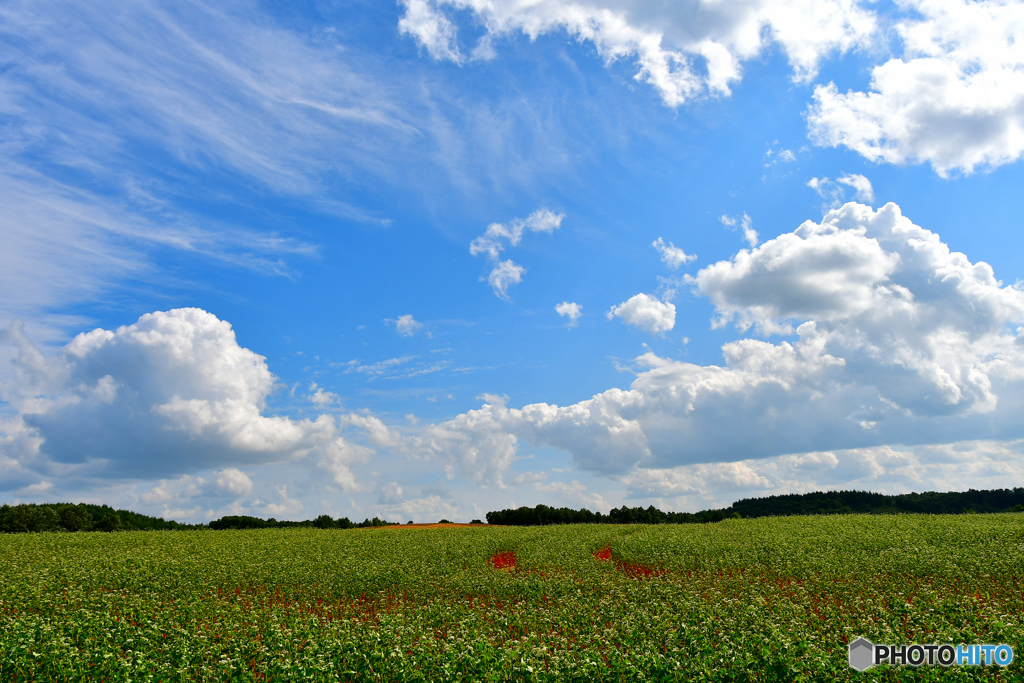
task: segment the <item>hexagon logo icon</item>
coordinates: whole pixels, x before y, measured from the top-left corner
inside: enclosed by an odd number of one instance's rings
[[[848,647],[849,653],[849,665],[853,668],[859,671],[864,671],[870,668],[874,665],[873,657],[874,647],[873,643],[862,637],[858,637],[857,639],[849,643]]]

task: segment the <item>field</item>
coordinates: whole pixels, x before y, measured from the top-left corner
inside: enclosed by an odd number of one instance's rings
[[[731,520],[707,525],[510,527],[362,530],[293,529],[0,535],[0,681],[89,680],[125,681],[318,680],[396,681],[955,680],[1024,680],[1019,660],[1007,668],[873,668],[860,675],[848,667],[846,643],[860,634],[876,642],[1005,642],[1024,657],[1024,514],[995,514],[952,516],[846,516]]]

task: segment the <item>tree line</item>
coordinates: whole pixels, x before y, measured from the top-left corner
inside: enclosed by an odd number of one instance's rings
[[[0,506],[0,532],[11,533],[53,531],[101,531],[140,530],[171,530],[200,528],[204,525],[183,524],[120,509],[116,510],[106,505],[57,503],[53,504],[22,504],[11,506],[7,504]]]
[[[713,523],[729,518],[753,518],[777,516],[866,513],[871,514],[895,514],[904,513],[949,514],[1009,512],[1024,512],[1024,488],[980,490],[971,489],[965,492],[930,492],[889,495],[864,491],[835,491],[780,495],[739,500],[727,508],[705,510],[697,513],[665,512],[652,506],[614,508],[606,514],[585,509],[557,508],[542,505],[488,512],[486,518],[488,524],[512,526],[529,526],[559,524],[672,524]],[[57,503],[0,505],[0,533],[56,531],[182,530],[193,529],[251,529],[305,527],[328,529],[346,529],[387,526],[397,524],[375,517],[356,523],[346,517],[334,518],[325,514],[311,520],[291,521],[244,516],[225,516],[206,524],[184,524],[103,505]]]
[[[931,492],[890,495],[861,491],[836,491],[789,494],[739,500],[727,508],[711,509],[695,513],[665,512],[654,507],[614,508],[606,515],[586,509],[554,508],[544,505],[489,512],[486,516],[488,523],[510,526],[529,526],[559,524],[667,524],[712,523],[728,518],[754,518],[776,516],[838,514],[898,514],[902,513],[945,514],[1010,512],[1024,512],[1024,488],[981,490],[971,489],[965,492]]]
[[[488,524],[511,526],[529,526],[559,524],[673,524],[720,522],[732,513],[725,510],[709,510],[696,513],[678,512],[664,512],[651,505],[647,508],[637,507],[631,508],[624,506],[620,508],[613,508],[607,515],[585,509],[575,510],[567,507],[555,508],[541,504],[533,508],[525,507],[488,512],[486,516]]]
[[[393,523],[375,517],[356,523],[345,517],[335,519],[325,514],[311,520],[299,521],[288,521],[271,518],[267,520],[249,516],[226,516],[206,524],[184,524],[120,509],[116,510],[105,505],[57,503],[53,504],[25,504],[0,506],[0,533],[14,533],[60,531],[70,532],[87,531],[174,530],[203,529],[250,529],[300,527],[333,528],[342,529],[385,526]]]
[[[889,495],[864,491],[836,491],[793,494],[744,499],[733,503],[730,509],[739,513],[746,518],[772,516],[866,513],[873,514],[900,513],[945,514],[1012,512],[1024,511],[1024,487],[1008,489],[984,490],[970,489],[964,492],[930,492]]]
[[[347,517],[333,518],[329,515],[323,514],[312,520],[298,521],[277,520],[273,518],[266,520],[250,516],[225,516],[208,524],[209,528],[214,530],[233,529],[259,529],[270,528],[311,527],[325,529],[345,529],[375,527],[393,525],[397,523],[382,520],[375,516],[371,519],[367,518],[362,522],[354,523]]]

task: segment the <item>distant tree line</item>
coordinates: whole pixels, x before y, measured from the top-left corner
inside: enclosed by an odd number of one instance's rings
[[[329,515],[323,514],[312,520],[298,521],[280,521],[273,518],[266,520],[260,518],[248,516],[226,516],[210,522],[208,527],[215,530],[232,529],[255,529],[274,528],[311,527],[325,529],[346,529],[387,526],[397,524],[380,519],[376,517],[355,524],[347,517],[333,518]]]
[[[860,491],[837,491],[791,494],[739,500],[727,508],[707,510],[695,513],[664,512],[654,507],[614,508],[607,515],[586,509],[554,508],[544,505],[488,512],[486,516],[488,523],[512,526],[528,526],[558,524],[677,524],[717,522],[727,518],[753,518],[778,516],[867,513],[872,514],[897,514],[902,513],[947,514],[1010,512],[1024,512],[1024,488],[992,490],[969,490],[965,492],[931,492],[890,495]]]
[[[606,515],[600,512],[592,512],[588,509],[554,508],[542,504],[532,508],[526,507],[490,512],[486,514],[488,524],[515,526],[528,526],[558,524],[673,524],[718,522],[730,515],[729,510],[709,510],[696,513],[678,512],[664,512],[651,505],[647,508],[637,507],[631,508],[624,506],[620,508],[614,508]]]
[[[861,491],[836,491],[781,495],[739,500],[727,508],[707,510],[695,513],[661,511],[653,506],[613,508],[607,515],[585,509],[555,508],[544,505],[488,512],[486,518],[488,525],[529,526],[557,524],[670,524],[713,523],[727,518],[860,513],[877,514],[915,513],[942,514],[1024,512],[1024,488],[1013,489],[981,490],[971,489],[965,492],[931,492],[890,495]],[[309,527],[325,529],[345,529],[386,526],[396,524],[376,517],[355,523],[347,517],[335,518],[325,514],[311,520],[289,521],[243,516],[226,516],[207,524],[189,525],[124,510],[117,510],[105,505],[57,503],[8,505],[0,505],[0,533],[14,533],[52,531],[112,531],[129,530],[246,529]]]
[[[203,525],[189,525],[148,516],[125,510],[117,510],[105,505],[59,503],[55,504],[22,504],[13,506],[7,505],[0,506],[0,532],[9,533],[52,531],[65,531],[69,532],[86,531],[153,530],[189,529],[198,528]]]
[[[835,491],[780,495],[761,498],[744,499],[733,503],[730,509],[739,513],[746,518],[760,517],[823,514],[866,513],[880,514],[895,513],[960,514],[972,512],[984,513],[1024,511],[1024,488],[1018,487],[1013,489],[979,490],[971,489],[965,492],[931,492],[888,495],[863,491]]]

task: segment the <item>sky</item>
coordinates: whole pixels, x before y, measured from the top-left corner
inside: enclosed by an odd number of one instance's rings
[[[624,505],[694,512],[745,498],[820,490],[941,491],[1024,486],[1024,233],[1018,199],[1024,176],[1024,2],[941,0],[683,0],[450,0],[246,2],[8,0],[0,12],[0,503],[88,501],[194,523],[234,513],[293,520],[329,515],[420,522],[483,519],[487,511],[539,503],[603,511]]]

